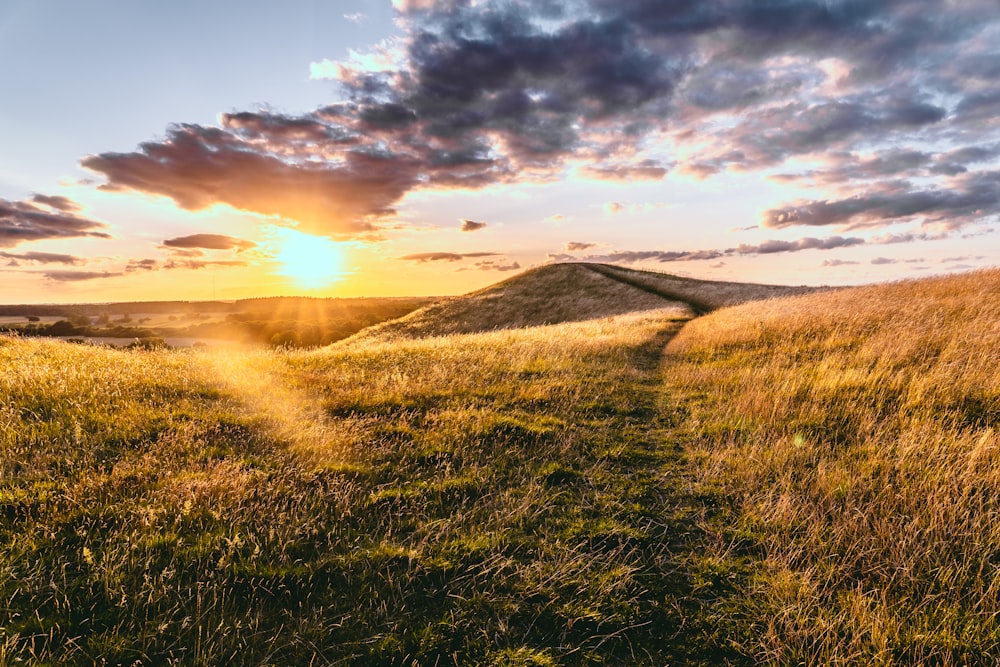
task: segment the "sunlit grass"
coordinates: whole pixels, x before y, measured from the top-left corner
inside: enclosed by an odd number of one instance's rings
[[[669,346],[668,392],[688,398],[692,409],[687,425],[691,459],[700,471],[701,487],[731,496],[732,509],[716,527],[720,538],[718,558],[736,569],[755,562],[735,615],[748,625],[745,650],[756,658],[780,664],[989,664],[1000,655],[1000,506],[1000,358],[1000,271],[843,291],[727,309],[691,323]]]
[[[683,556],[691,539],[690,513],[671,471],[677,452],[661,443],[666,422],[658,416],[656,366],[663,343],[679,326],[669,310],[541,328],[301,351],[219,352],[117,352],[35,341],[3,340],[4,364],[22,370],[4,386],[5,474],[0,489],[0,592],[5,602],[0,662],[218,664],[224,662],[287,664],[660,664],[677,656],[726,655],[726,646],[689,640],[702,626],[701,603],[690,598]]]
[[[910,283],[861,288],[748,304],[686,322],[677,305],[602,276],[581,278],[637,312],[601,317],[599,300],[578,299],[579,320],[536,327],[502,317],[531,302],[530,284],[515,285],[511,303],[486,306],[477,333],[449,333],[442,311],[426,311],[400,326],[321,349],[118,351],[48,341],[0,338],[0,664],[479,664],[483,665],[684,664],[990,664],[1000,657],[1000,474],[999,271]],[[535,300],[572,291],[555,279],[543,281]],[[449,311],[473,318],[476,310],[460,303]]]

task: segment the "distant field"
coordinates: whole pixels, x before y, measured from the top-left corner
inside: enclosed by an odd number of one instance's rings
[[[0,333],[13,333],[24,336],[74,338],[95,342],[110,340],[111,344],[120,345],[139,339],[163,344],[170,339],[179,344],[206,343],[221,340],[249,344],[301,347],[324,345],[346,338],[377,323],[397,318],[429,303],[432,298],[318,299],[289,297],[253,299],[230,302],[160,302],[50,306],[0,306]]]
[[[0,326],[7,325],[26,325],[36,320],[29,320],[27,316],[21,316],[13,315],[11,316],[0,316]],[[47,324],[59,321],[63,317],[53,316],[45,316],[41,317],[38,317],[37,321],[43,323]]]
[[[779,288],[690,281],[682,294],[668,275],[610,275],[608,268],[572,265],[531,272],[466,298],[451,299],[329,346],[309,349],[113,350],[0,335],[0,664],[707,665],[937,665],[992,664],[1000,660],[1000,271],[770,299]],[[722,308],[718,299],[762,299]]]

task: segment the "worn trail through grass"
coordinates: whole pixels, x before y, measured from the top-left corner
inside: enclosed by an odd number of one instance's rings
[[[678,405],[663,392],[661,352],[683,324],[673,310],[555,327],[410,342],[404,349],[381,345],[335,352],[216,355],[210,359],[223,392],[237,397],[250,418],[261,418],[307,474],[324,474],[354,498],[348,505],[360,515],[351,539],[355,553],[336,567],[346,576],[362,562],[375,569],[356,581],[357,594],[381,600],[377,609],[357,610],[370,630],[349,627],[340,633],[355,640],[340,644],[394,663],[401,656],[505,664],[580,664],[598,660],[615,664],[713,664],[740,662],[727,633],[713,626],[714,608],[722,603],[732,582],[717,577],[703,558],[705,502],[691,492],[691,478],[673,433],[682,418]],[[418,619],[405,629],[395,625],[399,612]]]

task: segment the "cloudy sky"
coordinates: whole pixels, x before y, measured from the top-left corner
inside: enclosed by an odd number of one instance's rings
[[[298,293],[338,296],[462,293],[551,261],[600,261],[705,278],[797,284],[855,284],[997,265],[1000,246],[1000,15],[995,0],[295,0],[278,3],[106,0],[3,0],[0,20],[0,302],[40,302],[225,298]]]

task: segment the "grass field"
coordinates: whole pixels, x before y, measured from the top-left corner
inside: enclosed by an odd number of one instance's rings
[[[753,571],[735,602],[734,619],[746,627],[745,653],[778,664],[995,664],[1000,655],[1000,271],[995,270],[954,277],[854,289],[742,306],[693,321],[667,348],[665,391],[689,411],[685,424],[688,457],[705,492],[728,496],[731,512],[715,524],[718,567]]]
[[[693,309],[635,285],[580,267],[533,275],[474,296],[493,300],[478,328],[469,302],[420,311],[400,324],[315,350],[115,351],[42,340],[0,339],[0,664],[354,664],[361,665],[990,664],[1000,658],[1000,459],[996,421],[1000,413],[1000,272],[816,293],[737,306],[692,319]],[[538,308],[538,301],[557,304],[559,323],[526,322],[505,329],[503,313]],[[572,281],[616,296],[602,313],[598,297],[573,295]],[[478,334],[452,331],[457,312],[464,314]]]

